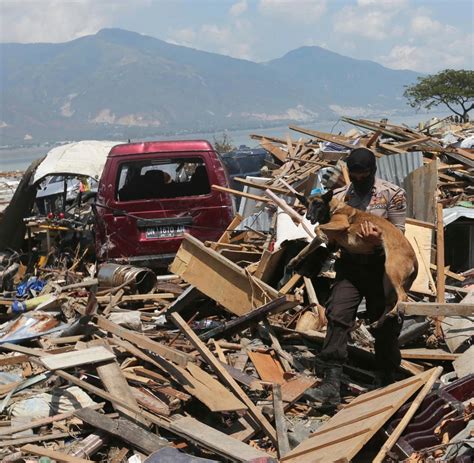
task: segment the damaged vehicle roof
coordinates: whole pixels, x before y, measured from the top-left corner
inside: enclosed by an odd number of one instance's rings
[[[58,174],[83,175],[97,179],[101,176],[108,154],[111,148],[121,143],[114,141],[106,141],[87,140],[83,141],[70,143],[51,149],[36,170],[34,176],[33,183],[37,183],[45,177],[49,175]]]

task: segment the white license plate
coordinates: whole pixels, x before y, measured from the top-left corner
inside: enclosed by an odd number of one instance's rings
[[[166,238],[181,236],[185,233],[185,225],[164,225],[166,226],[150,227],[145,229],[145,235],[147,239]]]

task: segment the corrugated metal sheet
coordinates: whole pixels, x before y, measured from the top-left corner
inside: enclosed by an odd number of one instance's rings
[[[406,176],[413,171],[423,165],[423,157],[421,152],[409,152],[409,153],[390,155],[386,155],[380,158],[377,158],[377,177],[395,184],[403,188],[403,182]]]

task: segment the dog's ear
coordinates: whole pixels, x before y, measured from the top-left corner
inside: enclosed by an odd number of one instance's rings
[[[306,196],[298,193],[295,194],[295,195],[300,202],[306,207],[309,207],[309,203],[310,204]]]
[[[327,203],[328,203],[332,200],[333,196],[333,190],[328,190],[323,196],[322,194],[322,199]]]

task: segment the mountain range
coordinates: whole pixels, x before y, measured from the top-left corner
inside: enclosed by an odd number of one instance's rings
[[[298,48],[277,59],[262,64],[176,45],[151,37],[119,29],[104,29],[95,34],[64,43],[53,44],[45,43],[28,44],[6,43],[0,44],[2,67],[0,130],[3,145],[88,138],[109,139],[139,138],[162,134],[259,127],[290,123],[304,123],[332,119],[338,114],[366,115],[408,110],[402,95],[404,86],[414,82],[419,74],[413,71],[388,69],[372,61],[356,60],[316,46]]]

